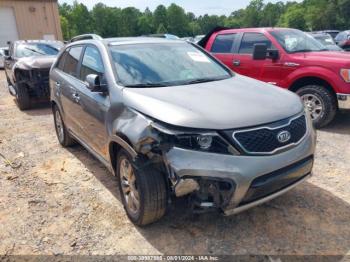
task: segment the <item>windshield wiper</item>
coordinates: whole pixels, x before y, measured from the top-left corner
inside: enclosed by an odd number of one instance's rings
[[[183,83],[184,85],[191,84],[203,83],[208,82],[217,81],[227,79],[230,77],[213,77],[211,78],[200,78],[191,80],[184,83]]]
[[[26,49],[31,51],[42,55],[46,55],[46,54],[38,51],[34,49],[27,47],[23,47]]]
[[[138,84],[123,85],[126,87],[165,87],[169,85],[162,83],[136,83]]]

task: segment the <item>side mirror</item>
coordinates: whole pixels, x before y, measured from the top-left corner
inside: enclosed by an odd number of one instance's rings
[[[107,87],[105,84],[101,84],[101,81],[100,76],[93,74],[89,74],[88,76],[87,74],[85,81],[87,85],[87,88],[92,92],[97,92],[106,93],[107,91]]]
[[[267,46],[264,44],[255,44],[253,48],[253,60],[265,60],[267,57]]]
[[[279,51],[275,49],[271,49],[267,50],[267,57],[273,60],[277,60],[279,57]]]

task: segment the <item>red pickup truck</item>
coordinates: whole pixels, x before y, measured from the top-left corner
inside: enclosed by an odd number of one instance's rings
[[[301,96],[306,107],[310,112],[316,128],[323,127],[332,121],[338,109],[350,108],[350,53],[329,51],[321,44],[311,36],[301,31],[295,29],[281,28],[224,29],[218,28],[211,32],[198,43],[235,72],[293,91]]]

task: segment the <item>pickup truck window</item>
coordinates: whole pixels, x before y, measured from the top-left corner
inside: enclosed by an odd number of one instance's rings
[[[242,39],[242,40],[239,51],[240,54],[251,54],[253,53],[253,49],[255,44],[264,44],[266,45],[268,49],[275,49],[272,44],[270,40],[267,37],[260,33],[245,33]]]
[[[72,47],[68,52],[65,59],[63,71],[68,74],[72,76],[77,77],[77,66],[79,62],[80,57],[82,52],[83,47],[82,46],[78,46],[76,47]]]
[[[232,52],[232,48],[236,35],[237,34],[221,34],[217,35],[212,46],[211,51],[213,53],[230,53]]]
[[[311,36],[301,31],[293,29],[285,29],[283,30],[275,30],[270,32],[271,34],[288,53],[309,52],[328,51],[328,49]]]

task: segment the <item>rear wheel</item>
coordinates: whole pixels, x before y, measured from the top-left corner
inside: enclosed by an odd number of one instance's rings
[[[25,84],[20,84],[16,83],[15,85],[16,93],[16,101],[18,106],[20,110],[25,110],[30,108],[30,98],[27,87]]]
[[[119,187],[124,207],[129,218],[135,225],[143,226],[154,222],[160,219],[165,213],[166,209],[167,197],[166,184],[163,175],[157,170],[148,166],[144,165],[144,161],[139,160],[135,160],[123,149],[118,153],[117,160],[117,174],[119,182]]]
[[[315,85],[307,85],[297,90],[297,94],[300,95],[304,103],[306,109],[309,111],[315,127],[320,128],[325,126],[331,122],[334,118],[337,110],[337,102],[335,98],[332,93],[323,86]]]
[[[64,123],[60,112],[57,106],[54,106],[53,109],[54,121],[56,133],[58,139],[60,144],[64,147],[68,147],[74,144],[75,144],[75,142],[73,138],[70,135]]]

